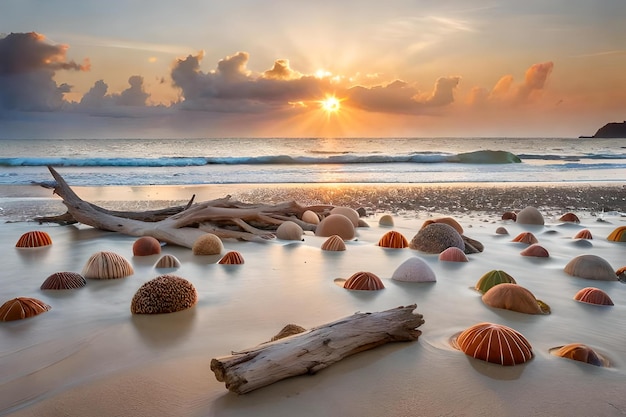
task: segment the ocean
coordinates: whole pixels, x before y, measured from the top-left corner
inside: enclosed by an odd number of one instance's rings
[[[52,164],[72,186],[122,186],[283,183],[473,183],[527,183],[626,182],[626,139],[552,138],[217,138],[195,139],[130,139],[98,139],[0,140],[0,185],[24,185],[51,182],[52,178],[46,167]]]

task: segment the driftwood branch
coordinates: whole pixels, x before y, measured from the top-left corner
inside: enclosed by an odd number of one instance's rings
[[[233,200],[230,196],[194,204],[192,198],[186,206],[167,209],[163,211],[135,212],[127,212],[111,211],[81,199],[54,168],[47,167],[56,181],[53,192],[61,197],[68,210],[63,217],[65,224],[71,223],[70,219],[99,229],[118,232],[133,236],[151,236],[168,243],[191,248],[196,239],[207,232],[211,232],[222,238],[229,238],[252,241],[265,241],[274,237],[274,233],[278,226],[288,219],[296,221],[306,230],[314,230],[316,226],[299,220],[305,210],[312,210],[322,217],[328,214],[333,206],[322,206],[304,207],[294,201],[281,203],[275,205],[246,203]]]
[[[306,374],[312,374],[333,364],[346,357],[390,342],[409,341],[417,340],[421,332],[417,328],[424,323],[423,316],[414,312],[416,304],[375,313],[359,313],[309,330],[298,334],[271,342],[261,344],[256,347],[229,355],[212,359],[210,367],[218,381],[224,382],[227,389],[240,395],[289,377]]]

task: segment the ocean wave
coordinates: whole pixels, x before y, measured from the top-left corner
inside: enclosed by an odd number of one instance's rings
[[[333,164],[373,164],[396,163],[432,164],[441,163],[480,164],[497,164],[520,163],[521,159],[517,156],[507,151],[497,151],[486,150],[454,154],[442,152],[420,152],[405,154],[382,154],[378,153],[364,154],[345,153],[325,156],[305,156],[277,155],[230,157],[174,157],[140,158],[105,157],[85,158],[24,157],[0,158],[0,166],[44,166],[67,167],[176,167],[214,165],[310,165]]]

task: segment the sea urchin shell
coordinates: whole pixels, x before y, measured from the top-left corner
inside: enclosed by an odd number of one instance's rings
[[[105,251],[95,253],[91,256],[82,270],[82,274],[85,278],[94,279],[113,279],[122,278],[133,274],[134,272],[132,265],[123,257],[117,253]]]
[[[477,282],[475,286],[475,289],[483,293],[487,292],[491,288],[496,285],[503,283],[509,283],[516,284],[515,280],[512,276],[505,272],[501,270],[491,270],[483,275]]]
[[[460,350],[469,356],[485,361],[507,366],[520,364],[526,362],[532,358],[532,347],[525,337],[513,329],[503,325],[483,322],[475,325],[461,332],[456,339],[456,343]]]
[[[196,304],[198,296],[195,287],[190,282],[183,278],[174,275],[166,274],[157,277],[143,284],[134,295],[131,304],[131,312],[134,314],[154,314],[171,313],[184,310],[192,307]]]
[[[583,255],[580,255],[570,260],[564,268],[565,272],[572,276],[588,279],[607,281],[614,281],[618,280],[617,275],[609,263],[604,259],[596,255],[587,254]]]
[[[217,235],[210,233],[206,233],[195,240],[192,246],[192,251],[194,255],[218,255],[224,250],[223,243]]]
[[[520,252],[521,256],[534,257],[549,257],[549,252],[542,246],[538,244],[532,244]]]
[[[218,262],[218,264],[233,264],[231,265],[240,264],[244,264],[244,259],[241,253],[237,251],[228,251]]]
[[[440,261],[451,262],[468,262],[468,259],[464,251],[456,247],[449,247],[440,253],[438,258]]]
[[[513,239],[512,242],[518,242],[528,244],[533,244],[538,243],[538,241],[536,237],[530,232],[522,232]]]
[[[374,274],[370,272],[357,272],[347,279],[344,284],[344,288],[352,290],[366,290],[371,291],[384,289],[385,287],[380,278]]]
[[[409,246],[409,243],[405,236],[399,232],[395,231],[389,231],[382,236],[379,241],[377,246],[396,249],[401,248],[405,248]]]
[[[179,268],[181,265],[180,261],[173,255],[169,254],[165,254],[159,259],[155,265],[155,268],[160,269],[172,269]]]
[[[434,272],[426,262],[420,258],[414,256],[406,260],[396,268],[391,278],[396,281],[413,282],[434,282],[437,280]]]
[[[581,239],[592,240],[592,236],[591,232],[587,229],[581,229],[574,237],[574,239]]]
[[[605,305],[610,306],[614,304],[610,297],[603,291],[597,288],[593,287],[587,287],[578,291],[574,296],[574,300],[585,303],[592,304],[601,305]]]
[[[557,348],[551,350],[551,353],[557,356],[590,364],[596,366],[606,366],[607,362],[591,348],[589,346],[579,343],[573,343]]]
[[[32,317],[39,314],[49,311],[51,307],[38,299],[26,297],[18,297],[7,301],[0,307],[0,321],[10,321],[23,319]]]
[[[534,295],[527,289],[516,284],[508,283],[502,283],[491,288],[481,297],[484,303],[494,308],[505,309],[522,313],[531,314],[549,314],[551,308],[541,301],[536,299]]]
[[[142,236],[137,239],[132,246],[133,256],[148,256],[158,254],[160,254],[161,250],[161,246],[159,240],[151,236]]]
[[[48,246],[52,244],[52,240],[48,233],[44,231],[29,231],[31,232],[24,233],[18,240],[15,246],[19,248],[31,248]]]
[[[57,290],[74,289],[83,287],[86,285],[86,281],[84,277],[80,274],[75,272],[58,272],[50,275],[42,284],[40,288],[43,290]]]
[[[321,249],[327,251],[345,251],[346,247],[345,243],[341,237],[337,235],[332,235],[322,244]]]
[[[615,229],[611,232],[607,238],[607,240],[617,242],[626,242],[626,226],[620,226]]]

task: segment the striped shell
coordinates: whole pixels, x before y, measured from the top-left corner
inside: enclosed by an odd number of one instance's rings
[[[411,257],[398,266],[392,275],[392,279],[397,281],[412,282],[436,282],[436,277],[434,272],[431,268],[424,260],[418,257]]]
[[[394,225],[394,220],[392,216],[388,214],[384,214],[386,215],[381,216],[379,220],[379,224],[380,226],[389,227],[393,227]]]
[[[591,240],[593,239],[592,236],[591,232],[587,229],[581,229],[574,237],[574,239],[582,239]]]
[[[241,253],[237,251],[228,251],[218,262],[218,264],[244,264],[244,259]]]
[[[217,255],[221,253],[224,249],[223,244],[219,237],[214,234],[210,233],[206,233],[195,240],[192,246],[192,251],[194,255]]]
[[[82,271],[82,275],[86,278],[93,279],[113,279],[122,278],[133,274],[134,272],[132,265],[122,256],[113,252],[102,251],[94,254],[89,258]]]
[[[296,223],[292,221],[285,221],[276,228],[275,234],[278,239],[287,240],[295,240],[297,241],[302,240],[302,236],[304,232],[301,226]]]
[[[512,242],[518,242],[528,244],[533,244],[538,243],[538,239],[535,237],[533,233],[529,232],[522,232],[513,239]]]
[[[379,277],[372,273],[368,272],[357,272],[347,279],[344,284],[344,288],[352,290],[366,290],[371,291],[384,289],[385,287],[383,283]]]
[[[422,225],[421,228],[422,229],[433,223],[439,223],[446,224],[454,228],[458,233],[462,235],[464,232],[463,227],[454,219],[450,217],[443,217],[439,218],[431,219],[425,221]]]
[[[503,283],[509,283],[516,284],[515,279],[507,273],[501,270],[493,270],[484,274],[478,281],[475,286],[475,289],[483,293],[487,292],[491,288],[496,285]]]
[[[43,290],[57,290],[74,289],[83,287],[86,285],[86,281],[84,277],[80,274],[75,272],[58,272],[49,276],[42,284],[40,288]]]
[[[569,261],[564,268],[564,271],[569,275],[582,278],[595,280],[612,281],[618,280],[617,275],[609,263],[604,259],[596,255],[587,254],[585,255],[580,255]]]
[[[389,231],[382,236],[378,242],[378,246],[397,249],[400,248],[405,248],[409,246],[409,243],[405,236],[399,232],[395,231]]]
[[[38,299],[26,297],[18,297],[7,301],[0,307],[0,321],[10,321],[23,319],[32,317],[45,312],[49,311],[51,307]]]
[[[327,251],[345,251],[346,247],[345,243],[341,237],[337,235],[332,235],[322,244],[321,249]]]
[[[593,287],[587,287],[578,291],[573,298],[577,301],[590,304],[612,306],[614,304],[610,297],[603,291],[597,288]]]
[[[198,297],[195,287],[190,282],[183,278],[173,275],[166,274],[157,277],[143,284],[137,291],[133,297],[130,309],[133,314],[156,314],[171,313],[184,310],[192,307],[196,304]]]
[[[582,362],[596,366],[600,366],[602,367],[607,366],[608,362],[600,355],[596,353],[593,349],[586,345],[579,343],[572,343],[561,347],[551,350],[551,354],[561,357]]]
[[[162,253],[161,252],[161,245],[159,241],[155,238],[151,236],[142,236],[135,241],[132,247],[133,255],[136,256],[148,256]]]
[[[155,268],[162,269],[176,269],[180,267],[181,265],[180,261],[173,255],[169,254],[165,254],[159,259],[155,265]]]
[[[356,234],[355,226],[349,218],[341,214],[332,214],[321,220],[321,222],[316,226],[315,233],[316,236],[329,237],[336,234],[345,240],[350,240],[354,238]]]
[[[549,306],[539,300],[527,289],[516,284],[508,283],[501,283],[489,289],[482,297],[482,301],[489,306],[495,308],[505,309],[522,313],[531,314],[549,314],[550,310]]]
[[[567,213],[566,213],[559,218],[559,221],[563,222],[580,223],[580,219],[579,218],[576,214],[569,212]]]
[[[440,253],[438,257],[439,261],[452,262],[468,262],[468,259],[464,251],[456,247],[449,247]]]
[[[615,229],[611,232],[607,238],[607,240],[617,242],[626,242],[626,226],[620,226]]]
[[[29,248],[42,247],[52,245],[52,240],[50,236],[47,232],[43,231],[29,231],[31,232],[24,233],[18,240],[15,246],[19,248]]]
[[[461,332],[456,339],[456,343],[460,350],[467,355],[488,362],[508,366],[524,363],[531,359],[533,355],[532,351],[532,347],[523,335],[513,329],[503,325],[484,322],[477,324]]]
[[[536,257],[549,257],[549,252],[542,246],[538,244],[532,244],[520,252],[521,256]]]

